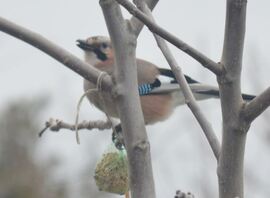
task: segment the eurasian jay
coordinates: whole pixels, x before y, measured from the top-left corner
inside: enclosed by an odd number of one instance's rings
[[[137,59],[137,65],[138,87],[145,124],[152,124],[166,119],[173,113],[174,108],[185,103],[185,100],[180,88],[175,79],[173,72],[168,69],[160,68],[149,62],[141,59]],[[114,56],[112,45],[109,38],[102,36],[93,36],[95,37],[90,37],[85,40],[77,40],[77,46],[81,48],[85,53],[84,55],[85,61],[102,71],[106,72],[111,76],[113,72]],[[96,107],[110,116],[118,118],[118,114],[114,99],[108,92],[101,91],[101,93],[94,92],[90,92],[87,96],[91,103],[93,103]],[[185,77],[197,101],[211,98],[219,98],[219,91],[217,87],[203,84],[185,75]],[[84,79],[84,91],[95,88],[96,85]],[[245,94],[241,94],[244,100],[252,100],[255,96]],[[162,82],[159,77],[164,76],[170,78],[171,82]]]

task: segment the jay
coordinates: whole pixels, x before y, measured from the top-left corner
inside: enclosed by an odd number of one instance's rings
[[[138,87],[145,124],[152,124],[164,120],[170,116],[176,107],[185,103],[185,100],[180,88],[175,79],[173,72],[169,69],[161,68],[145,60],[137,59],[137,69]],[[81,48],[84,52],[84,57],[85,61],[100,70],[106,72],[110,75],[113,75],[114,55],[112,45],[108,37],[100,36],[93,36],[95,37],[90,37],[85,40],[77,40],[77,46]],[[107,92],[101,91],[101,93],[91,92],[87,94],[87,98],[99,109],[112,117],[118,118],[118,112],[113,97]],[[203,84],[185,75],[185,77],[197,101],[211,98],[219,98],[219,91],[217,87]],[[95,88],[96,85],[84,79],[84,91]],[[242,94],[243,100],[252,100],[255,96],[246,94]],[[168,82],[162,82],[160,76],[164,76],[172,80]]]

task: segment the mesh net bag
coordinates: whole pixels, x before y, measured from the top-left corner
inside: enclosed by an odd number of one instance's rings
[[[94,176],[96,184],[98,187],[100,191],[102,191],[119,194],[122,195],[128,192],[129,187],[128,184],[128,168],[126,150],[119,150],[113,145],[115,144],[111,144],[108,149],[104,152],[101,158],[98,162],[95,169],[95,176]]]

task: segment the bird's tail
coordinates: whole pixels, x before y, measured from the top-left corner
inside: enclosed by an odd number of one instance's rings
[[[218,88],[214,86],[206,85],[199,83],[191,83],[193,84],[189,84],[190,88],[196,99],[197,100],[203,100],[213,98],[219,98],[220,94],[219,95],[219,90]],[[164,83],[159,87],[154,89],[151,93],[152,94],[166,94],[170,93],[173,95],[174,101],[176,106],[184,104],[185,102],[184,96],[182,91],[178,84],[174,83]],[[243,99],[247,101],[253,100],[252,99],[256,96],[247,94],[242,94]]]
[[[197,93],[209,95],[215,96],[219,98],[220,97],[219,90],[210,90],[206,91],[198,91]],[[248,101],[249,101],[255,98],[257,96],[253,95],[247,94],[242,94],[242,96],[243,100]]]

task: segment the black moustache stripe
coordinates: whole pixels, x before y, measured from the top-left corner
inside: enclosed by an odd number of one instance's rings
[[[107,55],[104,53],[99,49],[94,49],[93,52],[97,55],[98,59],[102,60],[103,61],[107,60]]]

